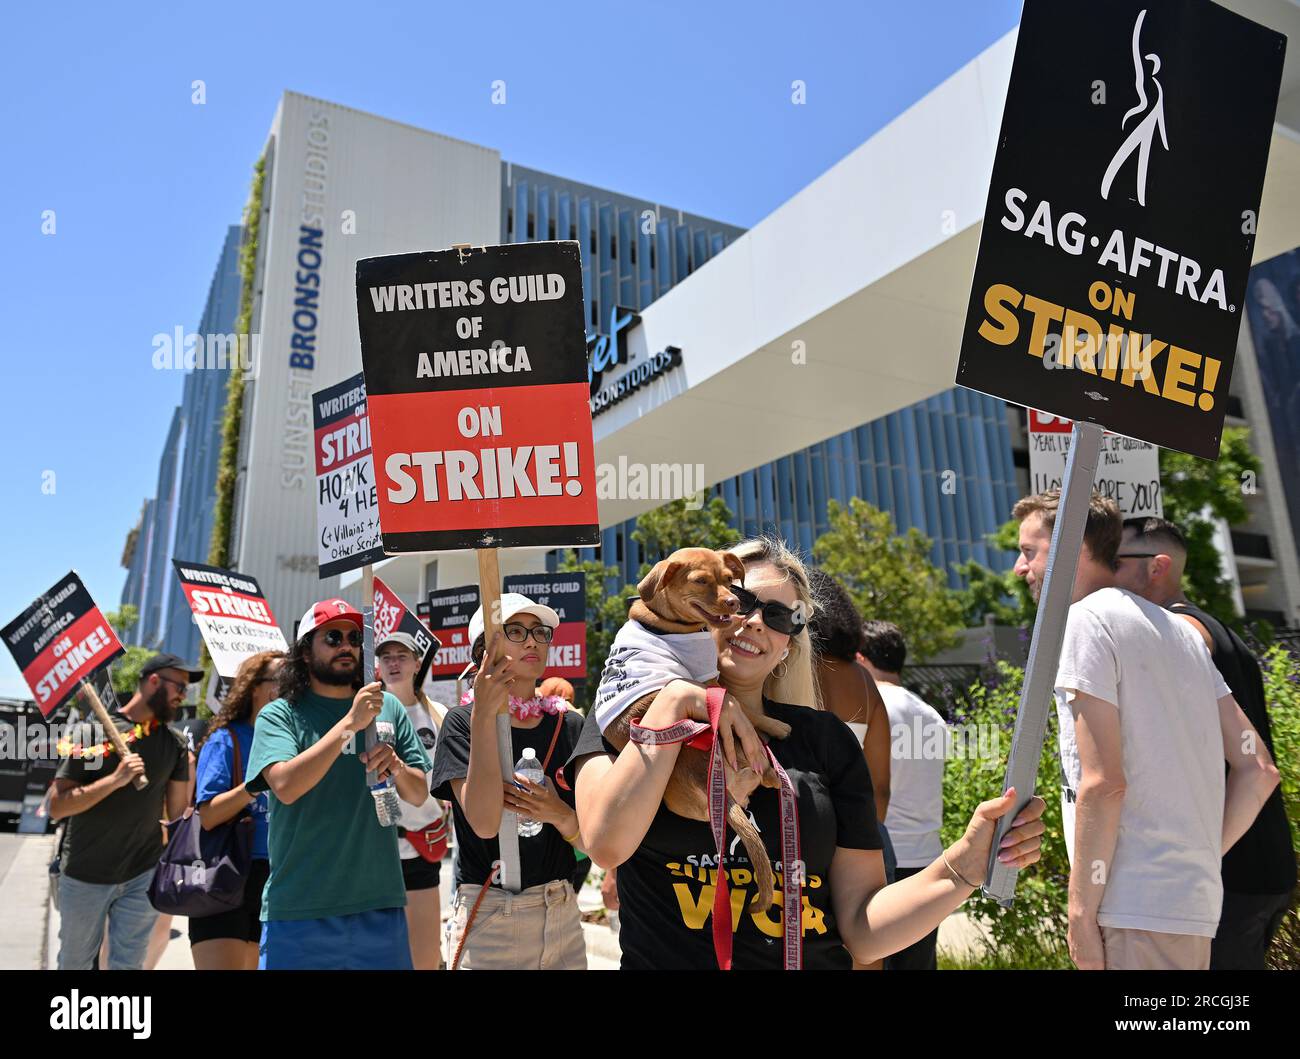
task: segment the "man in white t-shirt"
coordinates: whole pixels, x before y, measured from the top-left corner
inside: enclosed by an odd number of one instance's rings
[[[900,629],[894,623],[873,620],[863,623],[859,659],[875,681],[884,702],[890,726],[891,760],[890,798],[884,822],[892,839],[897,862],[896,879],[905,879],[933,863],[944,852],[940,832],[943,814],[943,781],[949,731],[941,714],[901,684],[901,673],[906,657],[906,643]],[[936,970],[937,927],[927,937],[885,959],[886,970]]]
[[[1113,586],[1123,526],[1115,503],[1094,494],[1090,505],[1056,681],[1065,835],[1072,865],[1069,889],[1069,948],[1080,969],[1207,969],[1222,902],[1221,854],[1245,832],[1280,779],[1268,751],[1214,667],[1207,649],[1185,621],[1132,593]],[[1037,599],[1041,589],[1060,497],[1055,491],[1021,499],[1012,514],[1020,524],[1017,572]]]

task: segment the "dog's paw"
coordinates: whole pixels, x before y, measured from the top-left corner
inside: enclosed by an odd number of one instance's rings
[[[787,738],[792,731],[792,727],[787,723],[776,720],[772,718],[768,718],[767,732],[772,738],[783,739]]]

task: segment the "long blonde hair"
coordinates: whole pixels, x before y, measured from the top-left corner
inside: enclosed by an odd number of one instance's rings
[[[773,701],[822,709],[819,691],[813,672],[813,650],[807,625],[789,640],[789,656],[774,668],[764,683],[763,694]],[[792,582],[805,622],[810,621],[816,607],[806,567],[800,557],[779,538],[759,535],[728,549],[748,567],[761,564],[770,564]]]

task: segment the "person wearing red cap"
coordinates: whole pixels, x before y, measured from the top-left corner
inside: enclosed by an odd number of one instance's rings
[[[302,618],[290,657],[281,668],[280,697],[266,705],[258,716],[246,776],[247,791],[270,790],[269,835],[270,875],[263,896],[259,969],[411,969],[411,959],[404,908],[406,901],[396,828],[380,825],[366,781],[367,770],[393,779],[401,799],[417,806],[428,797],[429,759],[400,702],[377,681],[361,687],[362,615],[346,602],[336,599],[316,603]],[[373,723],[382,741],[369,752],[356,753],[356,736]]]

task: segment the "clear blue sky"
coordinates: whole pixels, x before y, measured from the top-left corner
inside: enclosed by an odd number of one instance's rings
[[[152,369],[153,334],[196,327],[227,224],[237,222],[279,95],[288,88],[495,148],[508,160],[750,227],[1015,25],[1019,0],[910,0],[904,3],[670,2],[639,5],[567,2],[344,4],[329,0],[310,4],[261,3],[72,5],[58,11],[28,3],[8,9],[0,72],[5,164],[0,167],[0,288],[4,292],[0,363],[6,398],[0,480],[7,505],[0,527],[0,625],[74,566],[104,610],[117,606],[125,574],[119,562],[125,537],[155,487],[161,447],[184,376]],[[0,694],[27,694],[7,652],[0,651]],[[507,81],[507,105],[491,105],[491,81]],[[791,106],[791,82],[805,81],[807,104]],[[44,210],[56,211],[56,235],[40,233]],[[193,80],[206,82],[206,105],[191,104]],[[53,495],[41,491],[45,471],[55,472]]]

